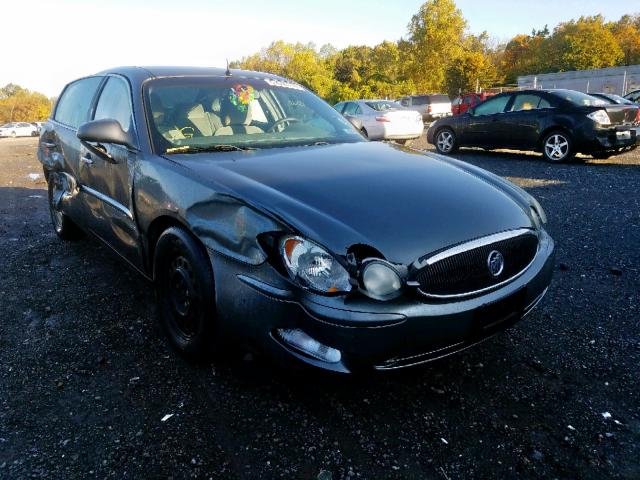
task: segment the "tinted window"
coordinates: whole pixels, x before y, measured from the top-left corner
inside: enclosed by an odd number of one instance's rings
[[[428,96],[414,96],[412,102],[413,105],[424,105],[430,102]]]
[[[556,90],[550,93],[554,95],[564,99],[575,105],[582,106],[594,106],[605,105],[609,103],[602,99],[591,96],[581,92],[570,90]]]
[[[353,102],[348,102],[350,103],[347,103],[343,113],[346,115],[356,115],[358,112],[358,108],[357,104]]]
[[[122,127],[124,131],[129,131],[131,126],[132,113],[130,103],[129,89],[124,80],[114,77],[110,77],[101,93],[96,108],[94,119],[114,119],[118,121]]]
[[[92,100],[103,77],[91,77],[85,79],[79,80],[67,86],[58,102],[55,113],[54,119],[59,122],[74,128],[78,128],[81,124],[86,123],[89,119],[89,112]]]
[[[344,107],[344,103],[339,103],[334,106],[334,107],[338,112],[342,113],[342,111]]]
[[[450,101],[449,97],[446,95],[442,94],[438,94],[436,95],[431,95],[429,98],[429,103],[449,103]]]
[[[515,99],[511,108],[511,111],[520,111],[533,110],[543,108],[549,108],[550,106],[549,102],[537,95],[533,94],[519,94],[515,96]]]
[[[493,98],[482,103],[478,105],[475,109],[475,115],[489,115],[503,112],[508,102],[511,97],[508,95],[499,97]]]

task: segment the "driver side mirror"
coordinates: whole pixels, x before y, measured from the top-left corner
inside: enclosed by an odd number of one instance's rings
[[[86,142],[121,145],[128,148],[136,148],[131,135],[123,130],[119,122],[113,119],[102,119],[88,122],[80,126],[77,132],[77,136],[85,146],[91,150],[96,148],[87,144]]]

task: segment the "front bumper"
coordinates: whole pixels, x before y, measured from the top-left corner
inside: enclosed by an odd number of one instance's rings
[[[215,277],[220,333],[272,356],[284,363],[299,362],[328,370],[346,373],[370,369],[385,370],[406,367],[434,360],[469,347],[516,323],[541,300],[551,281],[554,261],[554,242],[547,234],[543,233],[536,257],[525,273],[501,288],[479,296],[443,302],[427,300],[414,291],[408,291],[396,300],[384,302],[364,298],[326,297],[299,290],[275,271],[269,264],[246,266],[212,252]],[[328,363],[311,357],[283,342],[275,332],[285,328],[298,328],[325,345],[340,350],[342,356],[340,362]]]

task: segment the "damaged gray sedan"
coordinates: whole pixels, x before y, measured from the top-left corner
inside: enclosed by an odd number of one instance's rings
[[[297,83],[270,74],[212,69],[128,67],[107,71],[72,82],[62,91],[51,119],[43,126],[38,153],[48,181],[51,219],[59,237],[69,241],[88,231],[156,285],[159,316],[172,343],[185,354],[198,355],[236,344],[269,354],[286,363],[301,363],[339,372],[373,369],[386,370],[420,364],[464,349],[519,321],[543,298],[552,277],[554,243],[545,230],[546,216],[538,202],[523,190],[488,172],[450,158],[416,152],[396,145],[369,142],[330,106]]]

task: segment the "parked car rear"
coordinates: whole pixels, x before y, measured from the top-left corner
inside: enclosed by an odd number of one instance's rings
[[[451,110],[453,115],[458,115],[464,113],[478,104],[482,102],[494,94],[482,92],[483,93],[467,93],[460,95],[453,100]]]
[[[33,125],[29,123],[23,122],[11,122],[0,126],[0,137],[13,137],[13,138],[21,136],[37,136],[38,132],[37,128]]]
[[[425,95],[421,95],[405,96],[400,99],[400,103],[403,107],[412,109],[421,113],[424,121],[429,123],[439,118],[441,118],[452,115],[451,102],[448,96],[444,94],[427,94]]]
[[[408,109],[395,102],[386,100],[358,100],[338,103],[333,107],[348,120],[366,137],[372,140],[395,140],[400,143],[420,137],[424,130],[424,126],[421,115],[414,110]]]
[[[560,90],[528,90],[499,94],[471,109],[465,114],[437,121],[430,128],[427,134],[428,141],[434,144],[440,153],[450,154],[460,147],[505,148],[541,151],[548,161],[556,163],[570,161],[576,153],[586,153],[598,158],[606,158],[616,153],[635,148],[640,144],[640,107],[636,105],[621,105],[608,103],[604,100],[577,91]]]

